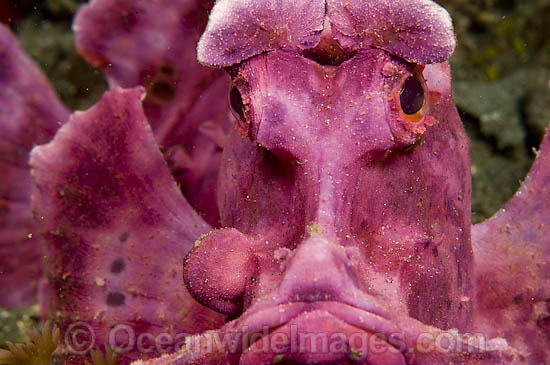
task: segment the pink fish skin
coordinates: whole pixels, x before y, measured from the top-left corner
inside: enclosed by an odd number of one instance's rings
[[[51,318],[61,327],[63,342],[56,356],[69,365],[89,360],[89,350],[74,347],[91,343],[98,348],[125,340],[112,332],[122,326],[157,346],[132,346],[120,355],[120,364],[142,364],[531,364],[550,363],[550,189],[550,133],[545,137],[532,170],[513,199],[491,219],[472,227],[469,142],[452,99],[449,59],[456,42],[449,14],[433,1],[219,0],[205,17],[213,2],[94,0],[82,9],[75,23],[79,47],[89,60],[104,67],[112,87],[92,109],[67,116],[63,107],[55,108],[65,123],[50,140],[58,127],[45,123],[47,133],[38,137],[23,134],[25,163],[32,143],[45,143],[29,153],[33,181],[32,208],[46,244],[47,305]],[[92,338],[70,337],[76,323],[92,330]],[[0,108],[22,109],[0,94]],[[166,336],[185,340],[164,348]],[[18,81],[3,76],[12,90],[19,90]],[[42,82],[35,88],[50,96]],[[232,83],[215,68],[225,69]],[[28,167],[19,171],[27,182]],[[22,191],[27,205],[29,189]]]
[[[30,197],[33,187],[28,161],[30,150],[36,145],[48,142],[54,135],[56,131],[68,118],[69,112],[62,104],[42,73],[20,47],[16,39],[7,27],[0,24],[0,178],[0,307],[17,308],[31,305],[38,300],[38,282],[43,274],[42,262],[44,246],[44,241],[30,211]]]

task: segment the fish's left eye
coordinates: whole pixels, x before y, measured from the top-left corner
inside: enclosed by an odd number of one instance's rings
[[[408,119],[413,119],[421,113],[426,103],[426,99],[425,94],[426,90],[424,81],[421,75],[415,72],[404,81],[399,92],[400,107],[402,111]]]

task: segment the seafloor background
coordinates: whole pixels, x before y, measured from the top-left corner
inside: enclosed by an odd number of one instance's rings
[[[448,9],[453,18],[458,39],[458,46],[450,61],[453,74],[453,93],[463,121],[472,141],[471,149],[473,194],[472,204],[473,222],[477,223],[490,216],[512,196],[527,172],[534,157],[533,149],[537,148],[550,118],[550,0],[440,0],[439,3]],[[0,0],[0,21],[10,25],[19,38],[23,47],[44,71],[63,101],[72,109],[85,109],[95,103],[107,86],[101,71],[88,65],[75,51],[71,29],[71,23],[74,13],[85,0]],[[18,341],[22,340],[22,329],[36,323],[36,307],[19,311],[0,311],[0,348],[6,340]]]

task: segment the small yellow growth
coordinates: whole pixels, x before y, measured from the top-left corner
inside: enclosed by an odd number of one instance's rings
[[[274,356],[273,360],[273,364],[275,364],[279,363],[284,359],[284,355],[282,354],[278,354]]]
[[[92,364],[95,365],[117,365],[118,361],[118,353],[113,351],[109,345],[105,345],[105,354],[100,350],[92,350],[91,353]],[[86,365],[91,365],[88,361],[84,361]]]
[[[51,356],[56,349],[59,341],[60,333],[59,328],[53,325],[51,321],[46,321],[40,334],[35,328],[27,332],[30,341],[24,344],[14,344],[7,341],[8,350],[0,349],[0,365],[49,365],[51,360]]]
[[[194,242],[194,248],[198,248],[200,246],[201,242],[204,238],[208,237],[208,235],[212,232],[208,232],[210,233],[202,234],[200,235],[198,239]]]
[[[316,222],[312,222],[307,228],[307,231],[310,237],[319,236],[323,234],[324,232],[322,226],[318,225],[320,224]]]
[[[355,349],[351,349],[350,352],[349,356],[352,361],[356,362],[361,360],[362,353],[359,351]]]

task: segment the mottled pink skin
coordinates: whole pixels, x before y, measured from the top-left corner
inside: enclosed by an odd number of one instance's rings
[[[292,352],[288,346],[277,352],[254,351],[280,334],[292,338],[291,325],[306,333],[350,334],[357,318],[364,318],[354,331],[404,333],[408,350],[395,358],[379,357],[360,351],[362,363],[459,363],[546,362],[549,356],[543,344],[548,341],[548,252],[547,243],[528,229],[532,223],[527,221],[505,240],[529,240],[531,247],[518,258],[504,258],[488,265],[494,250],[505,239],[493,236],[502,228],[502,217],[488,222],[484,239],[474,235],[480,256],[474,262],[470,229],[470,199],[469,144],[451,97],[450,74],[445,61],[454,49],[454,37],[448,15],[431,1],[416,1],[405,4],[382,2],[328,2],[325,29],[318,39],[336,38],[348,60],[336,66],[324,66],[304,57],[303,47],[288,42],[273,51],[260,39],[256,51],[242,54],[241,63],[233,59],[231,51],[254,43],[246,26],[263,22],[233,9],[229,2],[219,1],[212,14],[224,13],[226,17],[213,16],[199,47],[199,60],[208,64],[227,67],[242,98],[244,112],[236,105],[239,120],[224,151],[218,195],[222,225],[238,229],[244,236],[227,247],[225,235],[234,231],[216,231],[206,247],[198,246],[189,253],[184,269],[184,279],[193,296],[207,306],[234,317],[236,308],[218,302],[230,294],[236,306],[242,305],[242,315],[219,330],[222,334],[246,324],[258,329],[267,324],[271,333],[240,354],[228,353],[225,359],[228,363],[267,364],[282,354],[284,360],[297,363],[349,362],[352,343],[340,353]],[[433,327],[467,332],[477,329],[490,338],[505,337],[513,347],[497,338],[498,345],[476,353],[420,353],[411,344],[418,333],[436,331]],[[398,96],[404,80],[414,72],[422,72],[427,88],[427,108],[421,117],[412,121],[401,113]],[[516,308],[509,309],[518,290],[513,290],[511,273],[503,271],[513,262],[520,271],[533,258],[539,259],[534,268],[526,271],[530,285],[522,295],[535,291],[537,296],[529,296],[528,314],[536,318],[519,318]],[[240,246],[245,248],[233,275],[242,279],[218,287],[203,279],[214,278],[221,269],[206,258],[227,248],[233,257]],[[159,363],[218,363],[218,352],[207,360],[204,353],[182,352],[176,357]],[[550,222],[547,209],[518,202],[510,203],[531,212],[538,211],[539,231]],[[222,48],[210,45],[221,34],[240,34]],[[329,58],[336,42],[328,40],[319,45]],[[485,289],[496,279],[504,298]],[[281,35],[276,26],[271,26],[273,39]],[[416,69],[407,60],[429,65]],[[532,193],[549,195],[537,185]],[[507,219],[516,221],[521,214],[514,212]],[[505,325],[494,320],[503,316],[509,322]],[[423,143],[410,150],[423,134]],[[312,31],[316,30],[317,18],[313,15]],[[234,297],[237,289],[241,289],[241,297]]]
[[[221,316],[201,306],[190,297],[182,283],[182,258],[191,248],[196,237],[209,231],[209,227],[190,206],[180,192],[157,145],[140,103],[144,94],[143,88],[127,89],[116,88],[108,93],[90,110],[73,114],[66,125],[59,130],[52,142],[34,149],[30,161],[37,192],[33,197],[33,209],[48,242],[47,274],[51,288],[50,316],[64,332],[77,319],[90,325],[95,329],[96,347],[108,343],[109,332],[115,325],[128,324],[138,333],[149,333],[154,336],[164,332],[172,334],[197,333],[221,325]],[[75,354],[67,353],[63,363],[83,363],[84,357]],[[121,355],[121,363],[127,363],[138,356],[135,350]]]
[[[474,254],[476,291],[475,328],[493,336],[503,336],[510,340],[522,354],[529,354],[528,361],[534,364],[550,362],[548,343],[550,343],[550,209],[550,135],[548,132],[541,144],[538,156],[527,177],[516,194],[508,204],[492,218],[473,227],[472,235]]]
[[[63,332],[76,318],[94,326],[97,345],[106,344],[111,326],[128,323],[138,332],[198,333],[186,340],[192,344],[217,336],[260,334],[253,344],[238,338],[235,349],[199,347],[137,364],[271,364],[282,356],[283,363],[458,364],[548,363],[548,233],[550,223],[548,182],[550,137],[546,138],[537,162],[521,191],[501,214],[470,231],[469,144],[453,103],[447,59],[455,45],[448,15],[431,1],[390,2],[288,1],[219,1],[198,50],[201,63],[226,67],[241,95],[244,109],[224,144],[224,120],[205,126],[184,114],[202,116],[223,108],[205,97],[186,110],[184,74],[176,70],[175,98],[160,106],[156,87],[170,75],[163,63],[176,64],[190,41],[178,26],[179,16],[199,6],[192,1],[110,2],[95,0],[81,12],[76,27],[84,53],[106,66],[112,85],[133,86],[144,82],[149,93],[142,106],[143,89],[114,89],[86,113],[75,113],[50,144],[35,148],[31,160],[37,191],[32,201],[48,242],[48,275],[52,289],[49,304]],[[196,156],[167,149],[168,162],[181,161],[193,174],[177,180],[192,185],[213,177],[196,162],[209,163],[207,171],[219,171],[212,145],[225,146],[216,193],[222,228],[214,230],[192,209],[193,199],[203,200],[211,213],[214,190],[182,196],[158,147],[166,138],[176,145],[196,144]],[[467,333],[482,331],[488,343],[469,352],[419,351],[416,340],[420,334],[439,334],[464,334],[460,341],[475,339]],[[288,341],[276,350],[262,348],[279,335],[293,341],[293,328],[313,334],[343,335],[345,346],[327,353],[315,352],[311,346],[297,353]],[[402,113],[398,95],[405,79],[413,73],[424,80],[427,101],[421,113],[411,118]],[[378,335],[383,351],[375,352],[350,341],[353,334]],[[121,363],[159,355],[132,352],[121,355]],[[85,357],[65,353],[65,363],[82,363]],[[223,90],[222,83],[203,94],[213,98]],[[338,52],[344,55],[330,66],[314,61],[335,58]],[[203,72],[191,62],[191,79]],[[144,43],[152,52],[142,52]]]
[[[37,281],[42,277],[42,254],[44,242],[30,212],[30,196],[32,185],[28,163],[29,152],[34,145],[45,143],[51,139],[58,127],[68,119],[68,112],[59,100],[38,68],[22,51],[15,38],[5,26],[0,24],[0,204],[0,307],[19,307],[31,305],[37,301]]]
[[[111,86],[131,87],[142,85],[146,87],[147,93],[143,106],[156,138],[184,194],[193,207],[213,226],[218,226],[219,218],[215,195],[219,163],[225,135],[234,121],[229,113],[227,99],[228,79],[224,72],[202,66],[197,62],[195,48],[208,19],[208,13],[214,1],[194,0],[163,0],[159,1],[141,0],[94,0],[80,9],[75,19],[76,44],[80,53],[95,66],[100,66],[104,69]]]
[[[256,244],[242,253],[255,257],[243,271],[253,271],[254,282],[242,287],[243,312],[240,321],[260,311],[290,303],[306,303],[304,310],[311,311],[312,303],[328,301],[334,309],[344,304],[353,307],[365,316],[372,312],[394,326],[392,331],[411,331],[400,326],[409,316],[426,324],[444,329],[471,330],[471,303],[462,299],[473,295],[470,277],[463,274],[471,271],[469,167],[468,141],[450,97],[450,85],[439,81],[450,76],[446,64],[428,65],[426,74],[433,105],[418,124],[437,122],[426,129],[423,144],[408,152],[403,149],[421,135],[413,132],[404,133],[397,125],[404,119],[393,96],[413,70],[409,64],[381,50],[371,48],[362,50],[338,67],[324,66],[290,52],[276,51],[255,57],[232,69],[234,83],[240,89],[246,108],[246,118],[241,129],[233,132],[225,149],[220,178],[219,201],[223,226],[236,228]],[[190,253],[184,280],[193,292],[213,289],[202,280],[209,277],[208,263],[198,257],[193,265],[194,256],[207,258],[215,248],[219,251],[224,247],[220,237],[218,247],[200,245]],[[318,312],[320,323],[311,328],[298,316],[294,321],[305,331],[331,331],[323,327],[327,316],[324,308]],[[333,332],[347,332],[348,323],[339,312],[334,317],[343,322],[332,327]],[[368,331],[382,319],[365,320],[363,331]],[[296,358],[285,352],[285,357],[297,361],[324,361],[320,358]],[[389,363],[387,358],[365,359],[371,363]],[[266,363],[247,354],[247,363]],[[350,356],[346,351],[333,360],[338,362]],[[253,322],[260,326],[268,318],[260,317]],[[210,301],[195,295],[204,304],[211,305]],[[217,296],[223,296],[226,288],[221,288]],[[249,130],[243,139],[242,129]]]
[[[218,168],[225,135],[232,122],[227,103],[228,79],[224,72],[198,65],[194,49],[207,21],[212,2],[198,1],[110,1],[95,0],[81,9],[75,23],[77,46],[82,54],[94,65],[103,66],[112,86],[121,85],[125,87],[144,85],[149,90],[144,106],[158,142],[182,191],[195,209],[213,226],[219,225],[219,215],[215,199]],[[42,275],[43,240],[32,219],[29,204],[32,185],[28,168],[28,153],[34,145],[48,142],[60,125],[68,119],[69,112],[64,108],[40,71],[23,53],[9,30],[0,24],[1,77],[0,106],[0,169],[4,177],[0,182],[0,306],[19,307],[36,302],[37,282]],[[47,295],[47,286],[43,284],[41,292]]]
[[[414,295],[411,306],[424,306],[435,301],[449,302],[423,321],[444,328],[456,327],[467,328],[468,309],[456,299],[469,295],[470,286],[466,278],[460,282],[459,272],[467,270],[470,259],[469,231],[462,228],[469,219],[469,210],[464,198],[469,198],[468,144],[457,114],[439,118],[436,108],[423,118],[435,118],[439,123],[425,132],[424,144],[408,153],[402,151],[411,135],[403,141],[393,135],[390,117],[399,120],[398,106],[391,95],[401,87],[401,82],[410,75],[411,67],[379,49],[363,50],[337,68],[319,65],[310,60],[287,53],[276,51],[243,63],[234,79],[248,103],[247,114],[251,137],[247,139],[235,132],[225,151],[220,186],[220,200],[222,223],[269,242],[264,263],[259,265],[267,277],[270,270],[281,271],[280,262],[273,262],[274,251],[281,248],[297,249],[285,262],[297,259],[298,251],[309,245],[307,227],[316,224],[322,238],[327,241],[327,265],[308,263],[284,266],[310,270],[315,266],[328,272],[329,262],[342,246],[350,257],[369,258],[350,265],[348,277],[331,284],[336,275],[321,287],[331,295],[349,290],[360,290],[382,302],[400,312],[415,310],[402,301]],[[254,297],[260,297],[284,285],[284,280],[263,284],[260,279],[252,292],[246,294],[244,303],[252,303]],[[306,275],[295,274],[288,277],[303,278],[304,283],[289,283],[283,298],[296,290],[306,291],[313,273]],[[441,274],[433,278],[413,277],[418,265],[429,266]],[[444,92],[437,107],[446,112],[450,99],[450,90],[431,90]],[[417,292],[434,294],[428,298],[416,297]],[[446,73],[446,65],[436,66]],[[394,73],[384,75],[391,68]]]

